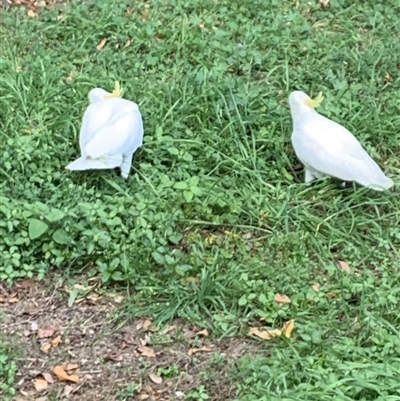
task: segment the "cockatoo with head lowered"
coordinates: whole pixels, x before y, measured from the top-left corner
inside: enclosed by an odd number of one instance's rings
[[[292,142],[296,155],[305,167],[305,182],[308,183],[317,178],[325,176],[331,176],[346,181],[354,181],[363,186],[380,191],[392,187],[393,181],[384,174],[374,160],[369,156],[360,143],[351,132],[339,124],[321,115],[314,109],[321,104],[323,98],[321,93],[313,100],[306,93],[299,91],[294,91],[289,95],[289,100],[293,124]]]
[[[80,143],[81,157],[68,165],[65,169],[74,170],[105,169],[120,168],[122,177],[127,179],[131,167],[133,154],[142,145],[143,139],[143,126],[141,114],[136,103],[120,97],[122,92],[118,82],[116,82],[114,91],[110,93],[100,88],[96,88],[90,91],[89,96],[90,104],[86,110],[83,117],[80,133]]]

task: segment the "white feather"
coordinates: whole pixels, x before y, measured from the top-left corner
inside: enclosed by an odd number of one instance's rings
[[[90,92],[89,97],[91,103],[85,112],[83,117],[79,141],[81,153],[81,157],[75,161],[69,164],[66,168],[70,170],[107,169],[118,167],[121,169],[121,174],[125,179],[128,176],[134,152],[142,145],[143,139],[143,126],[141,114],[136,103],[120,98],[104,98],[107,92],[97,87]]]
[[[364,149],[354,135],[341,125],[319,114],[311,107],[304,103],[311,100],[305,93],[297,91],[291,94],[289,98],[293,122],[292,142],[296,155],[306,168],[306,183],[323,176],[331,176],[346,181],[353,181],[376,190],[388,189],[393,185],[393,181],[384,175],[380,168]]]

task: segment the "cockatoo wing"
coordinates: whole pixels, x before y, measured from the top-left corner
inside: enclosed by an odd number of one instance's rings
[[[137,105],[133,102],[119,98],[107,99],[91,104],[87,109],[83,117],[80,138],[81,157],[75,161],[69,164],[66,168],[71,170],[104,169],[119,167],[124,178],[128,176],[133,154],[142,144],[143,140],[143,124],[141,115]]]
[[[84,114],[82,121],[80,133],[80,138],[79,142],[82,155],[84,155],[84,148],[87,143],[91,140],[99,129],[111,122],[109,121],[115,118],[117,109],[116,108],[115,99],[107,99],[107,102],[103,101],[95,103],[89,105]]]
[[[324,174],[348,181],[355,181],[364,186],[370,186],[376,189],[381,189],[388,188],[394,183],[389,178],[385,176],[379,167],[375,162],[362,147],[358,140],[345,128],[339,124],[326,118],[318,114],[314,116],[311,120],[305,121],[294,129],[292,137],[293,145],[297,155],[304,164],[312,169]]]
[[[81,150],[84,150],[86,144],[90,142],[99,131],[107,127],[114,127],[119,130],[118,121],[123,120],[128,115],[136,115],[135,126],[140,126],[141,132],[139,136],[142,140],[143,134],[143,130],[141,116],[137,106],[134,102],[119,98],[113,98],[91,104],[87,109],[83,117],[80,135],[80,142]]]
[[[142,143],[143,132],[141,114],[136,110],[132,109],[129,105],[127,105],[118,110],[112,118],[108,120],[106,125],[99,129],[93,136],[89,133],[88,137],[92,136],[92,139],[84,145],[85,154],[91,158],[96,159],[104,156],[123,155],[127,155],[133,153]]]

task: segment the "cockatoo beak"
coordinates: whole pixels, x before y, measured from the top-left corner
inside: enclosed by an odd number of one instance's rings
[[[119,82],[117,81],[115,81],[115,87],[112,93],[104,95],[104,98],[117,98],[121,97],[123,90],[120,86]]]
[[[322,92],[320,92],[317,97],[316,97],[313,99],[309,98],[309,99],[304,100],[304,104],[308,106],[308,107],[315,108],[319,107],[322,102],[324,98],[322,94]]]

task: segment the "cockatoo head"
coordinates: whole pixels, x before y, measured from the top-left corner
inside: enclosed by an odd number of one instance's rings
[[[89,93],[89,99],[90,103],[95,103],[99,101],[104,100],[106,95],[109,94],[108,92],[100,88],[94,88],[96,89],[92,89]]]
[[[292,114],[302,112],[308,111],[313,109],[319,107],[323,100],[322,92],[320,92],[316,98],[312,99],[305,93],[301,91],[295,91],[290,94],[289,98],[289,102]]]
[[[115,82],[115,87],[112,93],[110,93],[100,88],[96,88],[91,90],[89,93],[89,99],[90,103],[93,103],[107,99],[113,98],[117,98],[121,97],[122,91],[122,89],[118,81]]]

